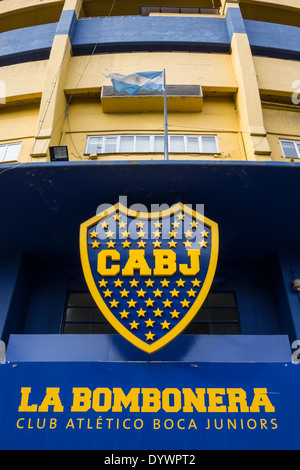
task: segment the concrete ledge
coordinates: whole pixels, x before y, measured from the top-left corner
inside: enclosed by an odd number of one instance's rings
[[[201,362],[216,362],[220,363],[233,362],[291,362],[291,352],[287,335],[182,335],[176,338],[163,349],[150,355],[136,348],[119,335],[46,335],[11,335],[7,348],[6,361],[15,362],[109,362],[138,361]]]
[[[162,112],[164,108],[163,92],[156,92],[142,91],[133,96],[126,93],[119,93],[114,91],[113,87],[107,86],[102,87],[101,99],[102,107],[104,113],[143,112]],[[168,112],[198,112],[202,110],[203,98],[201,87],[198,85],[167,85],[167,100]]]

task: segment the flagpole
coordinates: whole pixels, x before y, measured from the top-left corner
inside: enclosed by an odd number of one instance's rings
[[[167,113],[167,101],[166,82],[166,76],[165,69],[163,70],[164,90],[164,136],[164,144],[165,160],[168,160],[169,158],[168,143],[168,132]]]

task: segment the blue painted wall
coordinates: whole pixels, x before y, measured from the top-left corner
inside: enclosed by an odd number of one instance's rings
[[[63,11],[59,23],[55,23],[19,29],[0,34],[0,66],[10,64],[29,61],[46,59],[49,55],[55,34],[70,34],[74,55],[82,55],[89,54],[93,51],[97,53],[129,51],[164,51],[169,50],[229,53],[231,40],[234,33],[244,33],[248,35],[253,54],[290,59],[300,60],[300,28],[290,26],[247,20],[243,20],[239,9],[228,8],[226,19],[219,17],[213,18],[203,17],[199,18],[185,17],[141,17],[135,16],[115,17],[85,18],[77,20],[74,11]]]
[[[299,296],[292,288],[291,272],[298,276],[300,272],[299,252],[298,248],[300,220],[294,215],[299,213],[300,201],[290,202],[297,186],[299,167],[292,165],[223,162],[197,165],[185,162],[159,164],[151,162],[135,164],[77,163],[66,164],[30,164],[5,173],[0,187],[1,213],[7,224],[0,227],[1,264],[0,275],[0,337],[6,341],[11,333],[42,334],[59,334],[63,315],[69,279],[75,276],[83,277],[80,265],[78,233],[80,223],[93,215],[97,207],[102,200],[116,202],[114,198],[117,193],[124,194],[131,188],[128,206],[138,200],[146,204],[150,193],[152,202],[174,203],[172,192],[175,185],[188,202],[194,204],[201,200],[205,201],[206,214],[219,223],[220,233],[220,255],[213,290],[224,291],[235,291],[240,315],[241,331],[243,335],[267,335],[288,334],[291,342],[300,338],[300,309]],[[44,198],[39,197],[39,183],[46,173],[52,184],[44,187]],[[16,197],[8,200],[4,196],[12,185],[17,188]],[[281,187],[281,192],[266,191],[266,181],[272,181],[272,187]],[[17,247],[29,255],[11,256]],[[281,251],[283,238],[284,229],[284,243],[291,248],[288,253]],[[19,207],[20,197],[24,204],[24,210],[20,214]],[[69,182],[69,190],[64,189],[66,177]],[[82,181],[89,181],[88,186],[82,185]],[[278,212],[282,216],[278,222]]]
[[[120,17],[81,19],[78,22],[76,30],[72,40],[73,50],[75,54],[87,53],[97,42],[98,51],[131,50],[195,50],[229,52],[230,43],[225,20],[221,18],[189,18],[167,17],[129,17]]]
[[[57,26],[57,23],[53,23],[19,29],[6,32],[0,34],[0,66],[36,60],[43,60],[48,58],[50,53]]]
[[[75,276],[82,279],[85,285],[80,265],[76,268],[56,266],[56,267],[44,265],[40,266],[25,256],[26,262],[22,259],[16,259],[14,263],[9,259],[2,263],[0,274],[0,285],[3,291],[1,299],[1,309],[2,339],[8,340],[8,333],[45,334],[59,334],[67,296],[69,279]],[[275,305],[274,286],[278,292],[278,285],[282,284],[280,272],[276,273],[278,282],[272,285],[272,277],[274,273],[260,265],[256,267],[248,268],[218,268],[212,290],[218,292],[234,291],[237,299],[242,335],[271,335],[290,333],[290,328],[277,319],[278,310]],[[286,314],[288,310],[285,306],[282,316],[286,318],[285,322],[293,323],[290,313]]]
[[[274,57],[299,60],[300,58],[300,28],[286,25],[246,20],[244,21],[246,30],[253,53],[253,54]]]

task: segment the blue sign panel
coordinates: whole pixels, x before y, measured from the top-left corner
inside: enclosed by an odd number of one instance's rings
[[[20,363],[0,365],[0,449],[70,449],[151,450],[178,449],[184,450],[213,449],[300,449],[299,371],[297,365],[281,363],[228,363],[224,364],[210,363],[96,363]]]

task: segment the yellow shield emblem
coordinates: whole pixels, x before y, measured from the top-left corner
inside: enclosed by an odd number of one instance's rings
[[[218,255],[218,225],[184,204],[178,203],[166,210],[155,212],[136,212],[118,203],[83,223],[80,228],[80,251],[83,270],[88,287],[99,309],[117,332],[137,347],[148,353],[152,353],[163,347],[184,330],[200,309],[210,289],[215,273]]]

